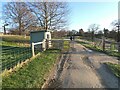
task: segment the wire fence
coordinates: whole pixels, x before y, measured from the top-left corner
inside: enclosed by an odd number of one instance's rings
[[[62,50],[64,45],[64,40],[50,40],[48,41],[51,45],[50,49],[58,49]]]
[[[21,40],[17,40],[18,38],[16,40],[9,38],[11,39],[7,38],[2,38],[4,39],[0,42],[2,43],[0,46],[2,46],[2,70],[3,72],[6,68],[8,70],[12,68],[17,65],[17,64],[25,61],[26,60],[31,58],[32,56],[32,50],[30,42],[30,40],[23,40],[25,39]],[[57,49],[62,50],[64,47],[64,40],[51,40],[50,39],[49,44],[52,46],[47,49]],[[42,51],[43,51],[42,46],[43,45],[35,45],[34,49],[35,51],[35,55]],[[48,42],[45,42],[46,44],[47,45]],[[45,46],[47,47],[49,46]]]
[[[109,41],[105,39],[104,40],[102,39],[97,39],[97,37],[94,41],[94,46],[98,47],[103,50],[106,51],[113,51],[118,52],[118,43],[114,41],[110,41],[109,39]]]
[[[107,52],[113,51],[118,52],[118,46],[119,46],[117,42],[113,40],[106,39],[104,38],[105,39],[94,38],[94,41],[93,41],[89,38],[84,37],[84,38],[81,39],[85,41],[84,42],[88,43],[88,44],[98,48],[104,51],[109,51]]]
[[[3,42],[2,49],[2,71],[6,69],[8,69],[12,68],[17,65],[17,64],[22,62],[26,60],[27,59],[31,58],[32,54],[31,53],[31,49],[29,43],[24,43],[18,42],[20,43],[16,42],[9,42],[11,43],[7,42],[5,42],[10,44],[12,45],[5,46],[5,45]]]

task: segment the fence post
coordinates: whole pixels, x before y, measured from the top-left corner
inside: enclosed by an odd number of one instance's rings
[[[118,42],[118,51],[120,54],[120,42]]]
[[[44,39],[42,44],[42,48],[44,52],[46,49],[46,40]]]
[[[102,37],[102,48],[104,52],[105,50],[105,37]]]
[[[32,41],[32,56],[35,56],[34,47],[34,43]]]
[[[46,49],[50,48],[49,47],[49,41],[50,40],[46,39]]]

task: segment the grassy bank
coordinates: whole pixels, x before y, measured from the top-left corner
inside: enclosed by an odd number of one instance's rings
[[[109,62],[105,64],[111,69],[115,76],[117,76],[120,80],[120,64],[116,64],[110,63]]]
[[[59,56],[60,55],[56,52],[59,52],[59,50],[48,50],[44,52],[39,55],[33,60],[25,66],[23,66],[25,67],[20,69],[16,72],[14,72],[10,75],[6,76],[3,77],[2,83],[2,87],[5,88],[39,88],[43,85],[44,81],[44,77],[46,74],[47,72],[47,75],[49,71],[52,67],[56,61],[56,60]]]
[[[54,65],[56,63],[57,59],[60,55],[61,50],[55,49],[50,49],[43,52],[42,52],[34,59],[30,62],[29,62],[23,67],[17,70],[6,76],[3,76],[2,79],[2,88],[40,88],[43,84],[45,81],[44,77],[48,77],[46,76],[50,73],[49,72]],[[2,63],[3,65],[7,65],[7,63],[12,63],[10,64],[11,66],[14,61],[18,62],[20,57],[21,60],[23,60],[27,59],[27,56],[31,56],[31,52],[28,52],[32,50],[30,50],[30,46],[27,42],[29,42],[29,37],[24,38],[23,36],[13,35],[14,36],[8,35],[2,37],[3,40],[0,46],[2,46]],[[69,43],[68,41],[64,41],[63,50],[61,51],[65,52],[69,50]],[[23,45],[22,42],[25,42],[27,44],[25,44],[23,43]],[[22,43],[18,43],[20,42],[21,42]],[[26,49],[26,53],[25,51]]]
[[[111,56],[120,57],[120,53],[116,52],[117,51],[113,51],[107,50],[103,51],[102,48],[96,47],[92,45],[88,42],[80,41],[75,41],[90,49],[96,51],[104,53]]]

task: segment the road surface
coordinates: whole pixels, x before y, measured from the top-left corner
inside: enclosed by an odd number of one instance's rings
[[[117,58],[109,56],[105,54],[93,51],[86,48],[80,44],[74,42],[74,41],[72,42],[71,43],[71,49],[69,53],[70,55],[69,59],[68,59],[65,61],[63,69],[59,77],[55,83],[53,84],[58,84],[56,88],[119,88],[118,78],[114,76],[106,66],[105,64],[102,64],[106,62],[118,63],[118,62]]]

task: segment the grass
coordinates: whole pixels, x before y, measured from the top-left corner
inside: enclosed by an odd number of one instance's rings
[[[11,42],[1,41],[3,43],[0,43],[0,46],[2,46],[2,70],[9,69],[13,67],[19,62],[21,62],[31,57],[32,56],[30,47],[23,45],[17,45],[19,44],[15,42]]]
[[[20,47],[30,47],[30,44],[29,43],[25,43],[13,42],[4,41],[0,41],[0,47],[1,45],[3,49],[4,47],[2,46],[7,46]]]
[[[31,52],[30,48],[24,47],[16,47],[4,46],[2,47],[9,48],[11,49],[2,50],[2,70],[6,69],[4,68],[8,69],[15,66],[18,62],[21,62],[29,58],[31,58],[32,55]]]
[[[64,41],[63,46],[64,44],[63,49],[63,51],[66,52],[69,50],[70,46],[70,42],[68,41]]]
[[[2,70],[9,69],[15,66],[16,64],[17,66],[17,63],[21,62],[31,57],[32,56],[30,48],[30,44],[29,43],[30,38],[28,35],[25,39],[24,36],[16,35],[0,35],[0,36],[2,39],[2,41],[0,41],[0,45],[2,48]]]
[[[83,41],[76,41],[79,43],[85,46],[86,47],[96,51],[102,52],[112,56],[120,57],[120,53],[113,51],[107,50],[109,51],[102,51],[102,49],[94,46],[89,43],[87,43]],[[120,78],[120,64],[118,64],[108,63],[110,62],[106,63],[107,65],[112,71],[115,75],[116,76],[119,78]]]
[[[116,76],[120,79],[120,64],[114,64],[109,62],[105,64],[107,64],[107,65],[112,71],[115,75]]]
[[[12,42],[29,42],[30,38],[29,36],[26,36],[26,39],[24,36],[16,35],[0,35],[0,39],[1,37],[3,41]]]
[[[3,76],[2,79],[2,88],[40,88],[43,84],[45,82],[44,77],[48,74],[50,70],[53,66],[55,63],[57,59],[60,55],[60,51],[62,50],[56,49],[52,49],[41,53],[34,59],[30,62],[28,63],[23,67],[19,69],[16,70],[18,71],[15,71],[8,75]],[[0,44],[2,47],[2,53],[3,51],[2,60],[3,66],[7,64],[12,63],[10,64],[11,66],[13,62],[19,62],[19,58],[21,58],[21,60],[25,60],[24,57],[29,56],[29,52],[25,52],[24,50],[26,50],[28,48],[29,51],[29,45],[27,46],[17,43],[20,41],[21,42],[25,42],[29,41],[29,37],[26,38],[26,39],[21,36],[7,36],[9,35],[1,37],[5,40],[0,42],[3,42]],[[64,41],[63,51],[67,51],[69,48],[69,43],[68,41]],[[18,51],[22,51],[25,53],[20,52],[19,54]],[[30,54],[31,56],[31,51]]]
[[[48,50],[42,53],[29,63],[25,66],[16,72],[13,72],[13,74],[7,76],[2,78],[2,87],[5,88],[40,88],[43,84],[45,81],[44,82],[44,77],[46,74],[52,67],[56,61],[56,59],[60,56],[58,55],[60,54],[56,53],[57,52],[59,52],[59,50]],[[55,52],[54,54],[50,52]]]
[[[108,50],[103,51],[102,48],[96,47],[87,42],[81,41],[76,41],[79,43],[90,49],[92,49],[92,50],[100,52],[105,53],[111,56],[120,57],[120,53],[116,51]]]

